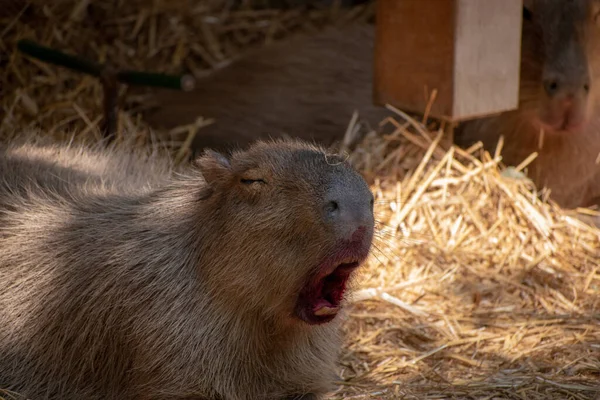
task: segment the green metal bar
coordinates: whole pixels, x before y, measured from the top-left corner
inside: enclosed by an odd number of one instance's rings
[[[118,82],[130,85],[159,87],[183,90],[190,90],[193,86],[193,78],[187,75],[182,76],[178,76],[156,73],[152,73],[133,71],[122,71],[117,73]]]
[[[102,65],[86,60],[76,56],[66,54],[56,50],[43,46],[39,45],[32,41],[24,39],[19,41],[17,45],[20,51],[32,57],[40,60],[46,62],[97,77],[99,77],[102,71],[103,67]]]
[[[181,76],[133,71],[112,71],[104,65],[89,61],[80,57],[67,54],[38,44],[30,40],[19,40],[17,45],[19,50],[29,56],[48,63],[80,72],[97,77],[102,83],[104,94],[104,111],[103,134],[111,142],[114,138],[117,122],[117,108],[118,88],[119,84],[160,87],[188,91],[194,88],[194,78],[187,75]]]
[[[63,67],[97,77],[101,77],[105,67],[104,65],[89,61],[80,57],[66,54],[62,52],[43,46],[39,45],[32,41],[24,39],[19,41],[17,45],[19,50],[25,54],[32,57],[51,64]],[[116,78],[119,83],[130,85],[160,87],[172,89],[176,89],[188,91],[194,87],[194,80],[190,75],[178,76],[156,73],[152,73],[126,70],[116,73]]]

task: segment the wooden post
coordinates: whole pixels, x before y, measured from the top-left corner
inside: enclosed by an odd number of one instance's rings
[[[518,105],[521,42],[522,0],[378,0],[377,13],[374,70],[374,102],[379,105],[389,104],[408,111],[424,114],[433,90],[438,91],[429,113],[431,117],[454,121],[464,120],[516,109]]]

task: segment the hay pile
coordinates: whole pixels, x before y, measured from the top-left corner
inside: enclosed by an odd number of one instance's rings
[[[376,211],[379,225],[376,249],[362,275],[346,327],[347,339],[341,362],[341,389],[332,396],[336,399],[600,399],[600,233],[547,201],[538,200],[528,181],[504,176],[499,158],[474,148],[467,151],[440,146],[437,132],[431,132],[409,118],[390,113],[387,136],[369,135],[350,158],[372,183],[377,197]],[[82,21],[79,6],[86,0],[62,0],[51,6],[44,6],[41,13],[12,15],[0,21],[0,141],[9,139],[28,127],[39,127],[60,139],[74,129],[82,141],[98,139],[102,108],[100,83],[83,75],[30,60],[13,51],[17,40],[27,36],[43,44],[102,61],[108,58],[118,67],[174,73],[189,71],[199,77],[252,47],[297,31],[372,16],[371,6],[341,11],[323,11],[228,9],[222,0],[186,1],[93,1],[93,15]],[[137,114],[145,107],[144,97],[128,97],[120,116],[121,134],[136,134],[140,145],[146,145],[154,136]],[[185,140],[174,131],[164,141],[176,156],[185,152]]]
[[[519,174],[501,173],[500,158],[474,148],[464,151],[453,147],[445,152],[438,143],[440,136],[433,132],[426,132],[417,121],[393,118],[386,122],[394,129],[384,137],[370,136],[351,157],[366,175],[377,179],[373,186],[377,199],[377,214],[380,230],[372,259],[362,278],[350,319],[346,325],[348,337],[343,363],[344,388],[335,398],[480,399],[600,399],[600,231],[585,224],[554,205],[535,196],[530,181],[512,177]]]

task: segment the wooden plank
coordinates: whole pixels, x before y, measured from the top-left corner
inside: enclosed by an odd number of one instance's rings
[[[431,116],[455,121],[477,117],[515,109],[518,105],[522,0],[378,0],[374,68],[374,102],[380,105],[389,104],[416,113],[424,113],[433,90],[437,89],[437,95],[430,112]]]
[[[518,105],[521,44],[522,0],[458,0],[455,48],[454,97],[453,115],[460,118],[484,115],[515,109]]]

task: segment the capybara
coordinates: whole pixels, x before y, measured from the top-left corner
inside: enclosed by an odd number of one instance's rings
[[[520,96],[518,110],[461,124],[456,133],[456,143],[461,146],[467,146],[481,140],[485,148],[493,152],[501,135],[505,138],[502,154],[504,164],[517,165],[535,151],[539,155],[528,168],[528,175],[540,189],[546,186],[550,191],[550,197],[560,205],[567,208],[597,204],[600,193],[599,167],[597,162],[600,151],[600,105],[598,101],[600,86],[596,79],[600,71],[600,0],[526,0],[523,24]]]
[[[244,148],[257,139],[276,138],[287,135],[329,146],[343,139],[354,112],[358,112],[359,120],[362,124],[360,135],[377,128],[377,124],[391,114],[385,108],[373,104],[372,85],[374,26],[366,23],[354,23],[343,27],[329,27],[316,34],[300,34],[257,49],[197,82],[197,89],[191,92],[180,92],[169,90],[156,90],[153,99],[158,106],[147,114],[146,119],[153,127],[170,129],[177,126],[191,123],[199,116],[215,119],[214,123],[198,130],[191,148],[198,152],[207,147],[223,151],[235,148]]]
[[[345,295],[355,271],[369,254],[374,232],[373,197],[364,179],[340,156],[329,154],[317,146],[295,140],[256,141],[250,148],[227,156],[208,150],[190,164],[174,169],[166,159],[133,151],[127,147],[13,143],[0,152],[0,388],[33,400],[57,399],[320,399],[334,388],[337,356],[341,343],[340,326]]]

